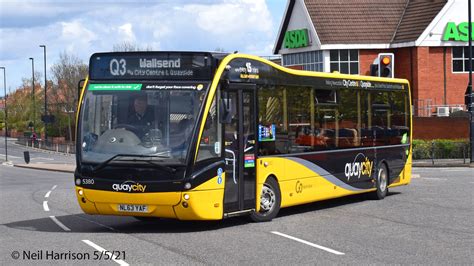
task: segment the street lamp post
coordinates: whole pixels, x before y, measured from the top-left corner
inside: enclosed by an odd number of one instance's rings
[[[5,161],[8,162],[8,158],[7,137],[8,127],[8,123],[7,119],[8,119],[7,105],[7,101],[6,82],[6,68],[4,67],[0,67],[0,69],[3,69],[4,79],[4,103],[5,121]]]
[[[46,144],[47,136],[47,122],[45,121],[48,121],[46,117],[48,115],[47,106],[47,83],[46,64],[46,45],[41,45],[38,47],[42,47],[44,52],[44,75],[45,79],[44,88],[44,114],[45,118],[44,125],[45,126],[44,133],[44,138]]]
[[[32,57],[28,58],[31,60],[32,64],[32,88],[33,106],[33,132],[35,132],[36,128],[35,129],[36,121],[36,116],[35,99],[35,90],[34,67],[34,58],[30,58]]]

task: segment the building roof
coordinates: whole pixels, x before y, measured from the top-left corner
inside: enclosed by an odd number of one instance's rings
[[[447,0],[300,0],[303,1],[322,45],[339,44],[386,44],[408,42],[416,41],[447,2]],[[296,0],[289,0],[288,6],[277,42],[277,52],[282,43],[285,32]]]
[[[399,22],[408,0],[338,0],[334,1],[330,0],[304,0],[307,9],[322,44],[336,44],[389,43]]]
[[[407,42],[416,41],[423,32],[445,5],[448,2],[444,0],[420,1],[408,1],[408,5],[393,38],[392,43],[400,43]]]

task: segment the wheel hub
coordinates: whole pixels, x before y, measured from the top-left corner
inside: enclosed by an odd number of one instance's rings
[[[379,181],[380,189],[381,191],[385,191],[387,186],[387,176],[386,172],[382,169],[380,169],[379,172]]]
[[[260,206],[261,208],[261,212],[267,212],[271,211],[275,204],[276,198],[274,191],[268,186],[265,184],[262,189],[261,200]]]

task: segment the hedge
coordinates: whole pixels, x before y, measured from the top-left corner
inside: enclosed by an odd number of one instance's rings
[[[413,140],[413,159],[446,159],[461,158],[465,158],[469,156],[469,140],[463,139],[458,139],[454,140],[448,139],[437,139],[433,140]]]

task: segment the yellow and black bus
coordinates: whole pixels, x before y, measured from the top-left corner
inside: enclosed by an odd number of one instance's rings
[[[77,168],[75,174],[76,194],[82,210],[89,214],[124,215],[145,219],[152,217],[174,218],[184,220],[216,220],[238,215],[249,215],[254,221],[268,221],[275,217],[281,208],[359,193],[368,193],[376,199],[382,199],[388,194],[388,188],[408,184],[411,177],[411,102],[409,85],[406,80],[292,70],[256,56],[198,52],[119,52],[93,54],[90,59],[89,75],[81,91],[77,119]]]

